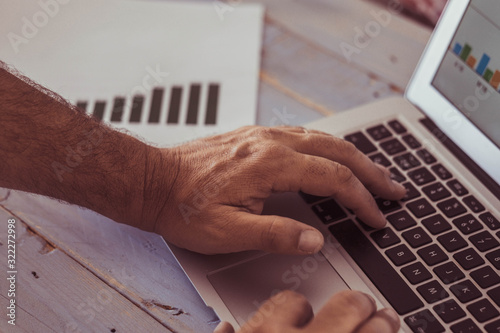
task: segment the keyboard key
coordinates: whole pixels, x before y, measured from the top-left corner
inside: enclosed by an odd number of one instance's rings
[[[465,317],[466,314],[462,308],[458,304],[455,300],[448,300],[433,307],[434,311],[438,314],[445,323],[449,323],[458,319]]]
[[[387,123],[397,134],[401,134],[406,132],[407,131],[405,127],[398,121],[397,120],[393,120]]]
[[[485,208],[473,195],[463,198],[464,203],[470,208],[472,212],[477,213],[481,212],[485,210]]]
[[[345,136],[344,139],[354,144],[358,150],[359,150],[365,154],[368,154],[377,150],[377,149],[371,142],[364,134],[360,132],[356,132]]]
[[[406,177],[403,175],[401,173],[398,169],[393,167],[394,168],[390,168],[389,170],[391,173],[390,177],[391,179],[400,183],[406,180]]]
[[[385,252],[386,254],[396,266],[400,266],[411,262],[415,260],[416,260],[416,258],[414,254],[410,251],[406,245],[402,244],[390,249]]]
[[[453,222],[458,229],[464,234],[467,235],[474,232],[482,229],[483,227],[481,223],[473,216],[471,214],[467,214],[467,215],[461,217],[453,220]]]
[[[453,333],[482,333],[481,329],[470,319],[465,320],[453,325],[450,327]]]
[[[417,152],[417,156],[421,159],[427,164],[432,164],[436,162],[436,160],[432,154],[426,149],[422,149],[418,151]]]
[[[432,216],[423,220],[422,219],[422,224],[434,235],[436,235],[448,230],[451,229],[451,226],[442,215],[438,214],[433,216]]]
[[[444,327],[440,323],[429,310],[424,310],[422,311],[407,317],[404,320],[407,325],[411,328],[414,333],[440,333],[445,331]]]
[[[419,218],[435,213],[436,211],[432,205],[426,200],[426,199],[422,198],[415,201],[411,202],[407,204],[407,208],[418,218]]]
[[[369,156],[371,160],[375,163],[382,165],[386,167],[389,167],[392,163],[386,158],[384,154],[380,153],[377,153],[370,156]]]
[[[483,295],[482,294],[473,283],[469,280],[466,280],[461,282],[450,287],[450,291],[458,298],[460,302],[465,303],[481,297]]]
[[[417,248],[423,245],[427,244],[431,242],[431,238],[430,237],[421,227],[418,227],[411,230],[402,233],[402,235],[406,240],[413,248]]]
[[[450,172],[443,166],[440,164],[438,164],[431,167],[431,168],[434,172],[440,179],[445,180],[452,178],[452,176]]]
[[[482,214],[479,217],[490,230],[496,230],[500,228],[500,223],[491,213],[487,212]]]
[[[423,187],[422,190],[432,201],[439,201],[452,195],[451,194],[441,183],[436,183]]]
[[[380,211],[385,214],[392,212],[401,208],[401,206],[397,201],[393,201],[380,198],[376,198],[375,200]]]
[[[445,261],[448,260],[448,257],[440,247],[436,244],[431,244],[433,245],[428,246],[417,251],[417,252],[421,258],[425,261],[427,265],[432,266],[434,265]]]
[[[397,139],[392,139],[381,143],[380,146],[386,153],[392,156],[393,155],[397,154],[406,150],[406,149],[401,142]]]
[[[460,215],[466,212],[466,210],[464,206],[454,198],[451,198],[439,203],[438,206],[444,214],[448,217],[454,217],[458,215]]]
[[[382,248],[386,248],[395,244],[399,243],[400,241],[399,237],[389,228],[383,228],[385,229],[378,230],[372,233],[371,234],[372,239],[376,242],[378,246]]]
[[[465,276],[461,269],[457,267],[455,263],[451,262],[447,262],[447,263],[440,265],[433,269],[436,275],[440,278],[443,283],[448,284],[458,281],[464,278]]]
[[[457,180],[452,180],[448,182],[447,183],[448,186],[456,195],[461,196],[465,195],[469,193],[467,189]]]
[[[410,283],[414,284],[418,284],[424,281],[431,279],[432,277],[431,273],[427,270],[423,264],[419,262],[417,262],[412,264],[401,269],[401,271],[405,277],[409,280]]]
[[[486,253],[486,257],[495,267],[495,268],[500,270],[500,249],[499,249],[497,250],[496,250],[487,254]]]
[[[481,300],[476,302],[466,307],[472,314],[475,319],[481,323],[487,321],[496,317],[500,314],[496,308],[492,305],[490,301],[486,299]]]
[[[326,224],[334,222],[347,217],[347,214],[343,210],[336,202],[335,200],[331,199],[329,200],[313,206],[312,207],[313,210],[320,219]]]
[[[299,193],[303,199],[307,204],[311,204],[325,199],[328,197],[322,197],[309,194],[308,194],[301,191]]]
[[[441,244],[448,252],[452,252],[465,247],[467,246],[467,243],[456,231],[452,231],[448,233],[443,235],[442,235],[437,238],[438,240]]]
[[[387,219],[396,230],[403,230],[413,226],[416,225],[416,221],[405,211],[400,211],[387,216]]]
[[[500,244],[488,231],[484,231],[470,237],[469,239],[472,244],[480,251],[483,252],[488,251],[499,246]]]
[[[366,130],[368,133],[374,140],[379,141],[385,138],[392,136],[391,132],[383,125],[379,125],[377,126],[371,127]]]
[[[418,287],[417,290],[428,303],[433,303],[446,298],[449,296],[448,292],[444,289],[438,281],[434,280],[429,282]]]
[[[409,182],[407,182],[402,185],[406,188],[407,191],[405,195],[401,200],[401,201],[405,202],[411,200],[420,196],[420,194],[416,188]]]
[[[497,287],[487,292],[488,296],[499,306],[500,306],[500,287]]]
[[[415,149],[416,149],[422,146],[421,145],[418,141],[413,135],[409,134],[402,137],[403,140],[410,148]]]
[[[487,288],[497,284],[500,283],[500,277],[490,266],[486,266],[470,273],[471,276],[478,285],[483,288]]]
[[[423,185],[427,184],[436,180],[436,178],[424,167],[408,172],[408,176],[418,185]]]
[[[497,320],[489,324],[485,325],[485,329],[487,333],[496,333],[500,332],[500,320]]]
[[[468,270],[479,266],[485,263],[484,262],[484,261],[475,250],[471,248],[468,248],[464,250],[459,252],[454,255],[453,256],[456,261],[465,269]]]
[[[352,221],[345,221],[333,225],[328,229],[368,277],[397,312],[401,315],[403,315],[423,307],[423,303],[391,265],[358,228],[354,224]]]
[[[403,170],[408,170],[421,165],[421,163],[417,160],[415,156],[414,156],[410,153],[405,153],[405,154],[394,157],[394,162]]]

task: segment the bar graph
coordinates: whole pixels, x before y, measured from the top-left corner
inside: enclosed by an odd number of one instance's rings
[[[481,57],[477,58],[473,55],[473,48],[470,44],[466,43],[462,44],[456,42],[452,48],[452,52],[457,56],[463,61],[480,76],[487,82],[497,91],[499,90],[500,82],[500,68],[491,68],[487,66],[490,64],[491,58],[487,53],[483,53]]]
[[[122,96],[115,96],[110,102],[103,99],[97,99],[93,102],[88,100],[78,100],[76,104],[77,108],[99,120],[114,123],[145,124],[160,124],[162,118],[166,126],[185,125],[194,125],[211,126],[217,124],[221,85],[217,83],[192,83],[186,86],[176,85],[169,87],[156,87],[151,90],[150,95],[135,95],[130,97]]]

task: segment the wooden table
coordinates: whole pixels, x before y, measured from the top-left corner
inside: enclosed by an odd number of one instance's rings
[[[160,237],[118,224],[93,212],[46,198],[0,188],[0,259],[3,268],[0,280],[0,300],[2,312],[0,327],[1,332],[211,332],[219,321],[211,309],[206,307]],[[262,2],[266,8],[257,123],[263,125],[299,125],[379,98],[402,93],[416,64],[431,31],[429,27],[392,9],[391,3],[373,0],[270,0]],[[7,293],[10,286],[7,277],[7,220],[15,218],[16,242],[16,326],[8,325],[6,316],[8,303]],[[236,11],[240,1],[229,1]],[[359,31],[368,31],[370,38],[363,37]]]

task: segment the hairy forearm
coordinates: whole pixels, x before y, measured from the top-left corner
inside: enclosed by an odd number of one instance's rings
[[[152,232],[154,227],[143,211],[145,201],[153,200],[154,191],[150,192],[151,182],[146,179],[158,157],[158,150],[130,136],[113,130],[80,112],[56,95],[34,85],[25,78],[21,79],[4,68],[0,68],[0,161],[0,186],[45,195],[91,209],[117,221],[133,225]]]

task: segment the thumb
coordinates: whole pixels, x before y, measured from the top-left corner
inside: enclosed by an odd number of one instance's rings
[[[243,241],[248,248],[262,250],[275,253],[288,254],[312,254],[317,252],[323,247],[324,241],[323,235],[316,229],[310,226],[292,219],[284,217],[272,215],[257,215],[250,213],[239,213],[238,224],[243,232],[240,241]]]

